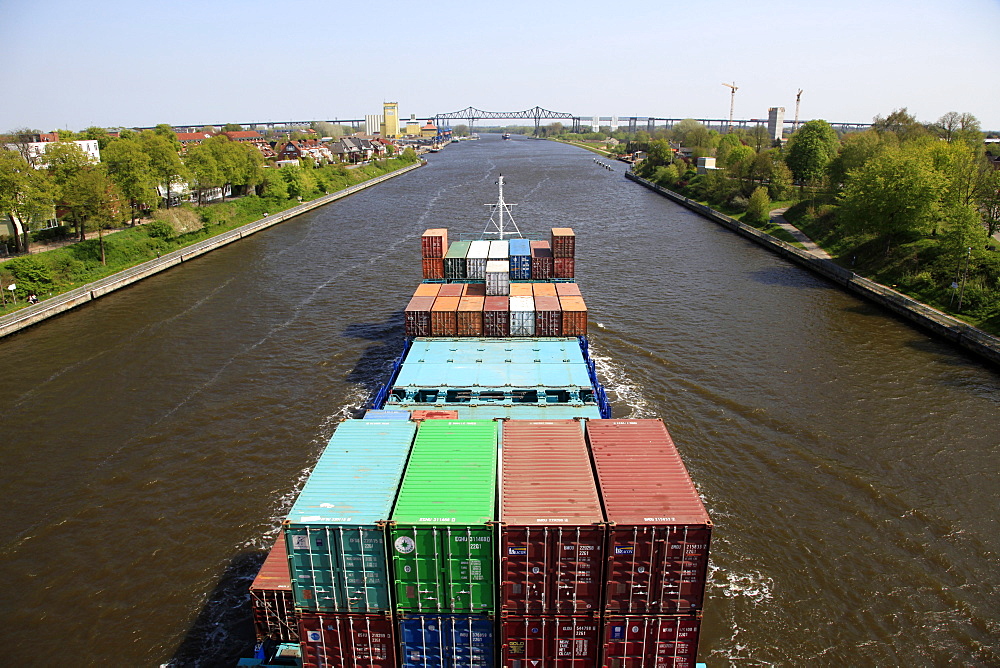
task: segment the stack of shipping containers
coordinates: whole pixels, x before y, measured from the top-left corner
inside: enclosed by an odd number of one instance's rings
[[[416,431],[416,423],[400,420],[347,420],[339,425],[285,520],[284,527],[293,592],[298,613],[304,666],[338,666],[359,658],[380,666],[395,665],[396,638],[391,618],[391,597],[384,524],[389,518]]]
[[[498,435],[497,422],[490,421],[427,420],[421,423],[398,495],[388,535],[391,542],[396,608],[399,618],[402,666],[465,666],[486,667],[493,665],[493,622],[496,613],[494,524]]]
[[[712,525],[665,426],[660,420],[556,419],[550,402],[501,403],[477,408],[474,419],[459,420],[459,411],[433,408],[429,397],[412,403],[427,410],[368,410],[363,420],[346,420],[339,425],[287,517],[282,532],[250,590],[258,638],[277,630],[283,641],[300,642],[304,667],[365,666],[370,668],[448,666],[531,668],[648,667],[693,668],[698,645]],[[574,275],[575,236],[570,228],[553,228],[549,242],[454,242],[449,248],[446,229],[428,229],[421,238],[425,283],[421,283],[404,311],[407,337],[585,337],[588,313]],[[439,362],[469,375],[488,361],[487,344],[465,348],[457,341]],[[529,361],[515,346],[534,346],[535,363],[565,376],[566,355],[541,354],[541,342],[505,343],[506,366]],[[450,392],[442,372],[425,370],[432,395]],[[400,374],[412,363],[424,368],[426,353],[409,356]],[[478,401],[491,394],[485,386],[473,395]]]
[[[664,424],[658,419],[624,420],[589,420],[586,431],[608,522],[603,634],[604,664],[621,666],[660,665],[688,668],[695,666],[707,574],[711,521]],[[655,664],[640,662],[655,659]]]
[[[421,243],[423,278],[436,280],[445,278],[444,267],[444,257],[448,249],[448,236],[446,228],[426,230],[421,239]]]
[[[499,579],[502,619],[500,625],[503,666],[548,666],[552,668],[598,666],[601,643],[601,606],[605,544],[604,518],[581,422],[574,420],[533,421],[512,419],[503,423],[500,493],[500,558]]]

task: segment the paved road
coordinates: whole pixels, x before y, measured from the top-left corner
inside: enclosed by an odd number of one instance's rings
[[[777,224],[790,233],[799,242],[803,245],[806,250],[824,259],[832,259],[831,256],[797,228],[784,219],[783,214],[788,207],[775,209],[769,212],[771,221]]]

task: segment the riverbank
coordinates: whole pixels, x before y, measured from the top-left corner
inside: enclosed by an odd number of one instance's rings
[[[49,318],[87,303],[93,300],[177,265],[294,217],[423,166],[424,162],[418,162],[402,168],[296,206],[212,237],[80,287],[54,296],[39,303],[0,317],[0,339]]]
[[[853,293],[886,309],[929,332],[946,339],[983,359],[1000,366],[1000,340],[979,329],[930,307],[892,289],[863,277],[813,253],[796,247],[691,199],[641,178],[630,172],[626,172],[626,177],[711,220],[787,259],[831,281]]]

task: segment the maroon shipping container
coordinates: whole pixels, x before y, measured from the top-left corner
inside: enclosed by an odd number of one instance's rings
[[[503,423],[502,474],[500,485],[500,562],[501,612],[516,614],[553,614],[574,615],[597,613],[600,609],[603,580],[605,537],[604,518],[581,424],[574,420],[508,420]]]
[[[457,336],[457,311],[461,297],[442,297],[440,296],[435,299],[433,307],[431,309],[431,330],[432,336],[439,337],[450,337]]]
[[[561,282],[555,284],[558,297],[569,296],[575,296],[579,297],[582,296],[578,283]]]
[[[663,422],[657,419],[625,420],[588,420],[587,433],[609,524],[607,551],[605,609],[609,614],[693,614],[703,606],[712,523]]]
[[[394,668],[397,664],[396,641],[393,621],[389,617],[378,615],[354,615],[338,613],[303,613],[300,618],[300,632],[303,668]]]
[[[443,258],[422,258],[422,270],[424,279],[444,279],[444,262]]]
[[[700,615],[644,616],[606,616],[604,620],[603,642],[603,661],[601,665],[605,668],[695,668],[701,621]]]
[[[573,278],[575,275],[575,259],[571,257],[555,257],[553,260],[553,277],[558,278]]]
[[[257,640],[262,640],[272,631],[277,631],[283,642],[299,642],[298,620],[295,611],[284,534],[282,529],[274,544],[250,587],[251,603]]]
[[[483,335],[484,329],[483,319],[484,317],[483,310],[485,302],[485,296],[465,296],[460,299],[457,315],[457,336],[464,337],[479,337]]]
[[[455,297],[459,297],[463,296],[465,283],[451,283],[440,285],[437,297],[438,296]]]
[[[591,617],[579,616],[574,617],[547,615],[543,616],[511,616],[501,620],[502,665],[511,668],[590,668],[598,665],[602,639],[600,620]]]
[[[448,230],[445,228],[426,229],[421,238],[421,249],[423,258],[439,258],[443,259],[448,249]]]
[[[535,332],[536,336],[562,336],[562,313],[560,303],[558,297],[535,296]]]
[[[558,258],[571,258],[575,256],[575,234],[572,228],[551,228],[551,246],[553,257]]]
[[[538,241],[531,241],[531,278],[534,280],[548,280],[552,278],[553,266],[553,258],[551,249],[548,242]]]
[[[485,283],[470,284],[462,284],[464,287],[463,296],[475,296],[486,297],[486,288]]]
[[[405,335],[409,337],[426,336],[431,336],[431,309],[435,301],[435,297],[413,297],[408,304],[404,313],[404,321]]]
[[[484,336],[489,337],[508,337],[510,333],[509,308],[509,297],[505,296],[487,296],[485,300],[483,316],[484,316]]]

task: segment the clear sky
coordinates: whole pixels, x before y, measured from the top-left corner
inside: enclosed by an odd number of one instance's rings
[[[739,0],[596,2],[507,1],[496,3],[444,0],[429,2],[306,0],[171,0],[154,4],[116,0],[0,0],[0,132],[24,126],[39,129],[197,124],[358,118],[380,112],[383,100],[399,101],[401,117],[425,117],[472,107],[493,111],[518,111],[536,106],[577,115],[727,118],[731,91],[720,84],[736,81],[735,118],[766,118],[768,106],[785,106],[787,119],[794,116],[796,90],[803,89],[800,119],[822,118],[836,122],[866,122],[904,106],[921,121],[934,121],[948,111],[971,112],[986,128],[1000,131],[1000,0],[774,0],[764,3]]]

